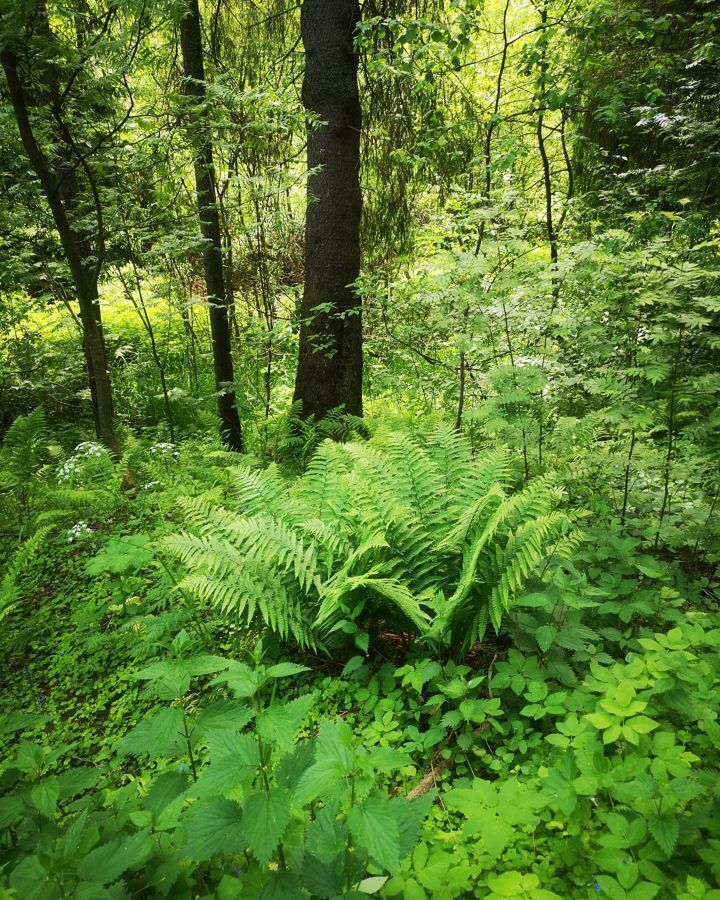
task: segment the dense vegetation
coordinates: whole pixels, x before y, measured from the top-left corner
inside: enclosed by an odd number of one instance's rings
[[[11,0],[0,7],[0,897],[27,900],[127,898],[460,898],[720,900],[720,821],[720,7],[712,0],[118,0]]]

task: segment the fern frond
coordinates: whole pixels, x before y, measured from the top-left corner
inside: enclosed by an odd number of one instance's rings
[[[27,567],[44,543],[52,529],[48,526],[39,529],[29,538],[20,545],[6,565],[5,573],[0,585],[0,622],[16,609],[21,596],[21,590],[17,579]]]
[[[284,499],[287,495],[289,485],[287,480],[281,475],[277,467],[273,464],[264,470],[259,470],[248,467],[233,467],[229,470],[233,479],[232,494],[236,507],[240,512],[250,515],[271,511],[276,512],[281,512]]]
[[[345,577],[336,580],[328,589],[316,619],[316,626],[321,627],[326,626],[340,610],[341,601],[348,595],[358,589],[369,590],[392,602],[402,614],[408,620],[420,631],[426,629],[429,623],[429,618],[407,586],[396,580],[377,576],[373,571],[364,575]]]

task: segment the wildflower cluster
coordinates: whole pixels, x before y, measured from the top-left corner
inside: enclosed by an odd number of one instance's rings
[[[169,442],[158,442],[149,448],[150,454],[165,460],[174,459],[175,461],[179,460],[179,453],[175,445]]]
[[[109,454],[107,448],[97,443],[89,441],[85,441],[77,445],[72,454],[62,465],[58,471],[57,477],[59,482],[64,483],[68,483],[73,481],[80,475],[83,463],[90,460],[99,459],[109,459]]]
[[[86,537],[92,534],[92,530],[86,522],[80,520],[67,531],[67,537],[68,543],[73,543]]]

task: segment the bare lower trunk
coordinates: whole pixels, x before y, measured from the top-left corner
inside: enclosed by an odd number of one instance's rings
[[[354,48],[354,33],[361,16],[358,0],[304,0],[301,15],[302,37],[306,55],[303,101],[305,108],[321,121],[308,132],[308,206],[306,216],[305,284],[302,304],[299,354],[294,400],[302,402],[302,415],[320,418],[332,409],[341,406],[349,413],[362,416],[362,343],[361,302],[352,286],[360,274],[360,222],[362,202],[359,178],[361,117],[358,84],[358,58]]]
[[[190,112],[190,132],[193,149],[196,190],[201,232],[204,239],[203,260],[208,300],[218,412],[223,439],[230,448],[239,452],[243,451],[243,438],[240,420],[235,401],[234,377],[227,295],[224,277],[220,226],[216,197],[216,185],[210,127],[205,118],[203,109],[206,101],[205,77],[201,36],[201,22],[197,0],[191,0],[188,13],[180,22],[180,35],[187,94],[195,100]]]

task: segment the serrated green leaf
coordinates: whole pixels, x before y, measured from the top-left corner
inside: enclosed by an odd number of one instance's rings
[[[163,756],[171,756],[179,754],[185,749],[186,743],[182,735],[183,729],[183,715],[181,710],[177,708],[166,708],[148,719],[143,720],[126,735],[118,744],[117,749],[120,754]]]
[[[375,791],[351,809],[348,815],[348,826],[353,838],[368,854],[373,861],[382,868],[391,872],[397,871],[400,861],[400,831],[395,813],[387,796],[379,791]]]
[[[266,671],[267,676],[274,679],[280,679],[289,677],[300,674],[304,672],[310,671],[309,667],[290,662],[282,662],[268,667]]]
[[[290,804],[288,791],[282,787],[271,788],[270,793],[256,793],[247,798],[243,811],[242,826],[250,848],[262,866],[270,862],[290,820]]]
[[[106,885],[116,880],[129,868],[137,864],[149,848],[150,844],[150,828],[126,838],[119,838],[95,848],[83,858],[78,867],[78,874],[81,879],[101,885]]]
[[[33,806],[47,818],[52,818],[55,814],[57,810],[57,804],[60,793],[60,785],[57,776],[48,776],[39,783],[32,787],[30,796]]]
[[[314,695],[307,695],[284,704],[276,703],[259,713],[256,717],[256,730],[265,741],[282,749],[289,749],[293,745],[295,737],[303,724],[314,700]]]
[[[191,817],[187,823],[185,844],[181,852],[182,856],[197,860],[207,860],[219,853],[236,853],[244,849],[245,839],[241,828],[242,812],[238,804],[230,800],[216,799],[198,806],[192,810]]]
[[[679,824],[676,816],[672,812],[659,815],[653,815],[648,818],[648,829],[658,845],[665,855],[669,858],[674,850],[678,840],[679,834]]]
[[[538,645],[542,652],[545,653],[549,650],[558,634],[558,630],[555,626],[548,624],[549,625],[540,626],[535,632],[535,637]]]

